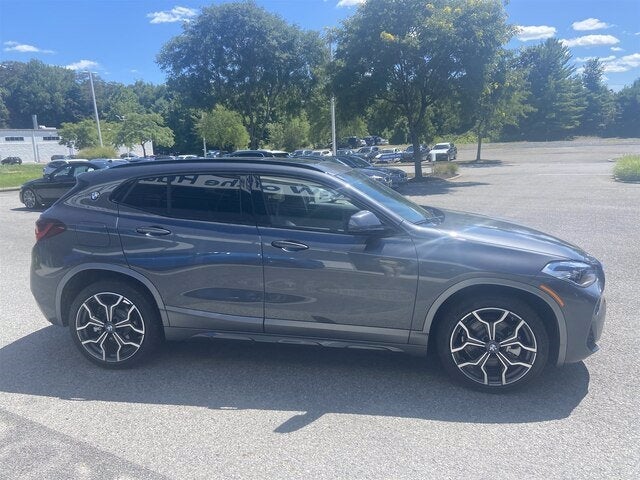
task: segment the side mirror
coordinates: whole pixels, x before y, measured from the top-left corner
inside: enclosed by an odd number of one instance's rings
[[[349,219],[347,229],[348,233],[357,234],[382,233],[388,230],[374,213],[366,210],[362,210],[352,215]]]

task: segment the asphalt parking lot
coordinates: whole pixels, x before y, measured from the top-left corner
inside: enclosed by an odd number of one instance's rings
[[[462,165],[458,179],[406,185],[402,192],[422,204],[498,216],[539,229],[581,246],[604,262],[607,279],[608,312],[600,352],[583,362],[547,371],[542,379],[527,389],[509,395],[486,395],[454,386],[437,367],[407,356],[285,346],[192,342],[168,345],[154,361],[132,371],[105,371],[86,362],[74,348],[66,330],[46,324],[29,291],[28,270],[34,223],[39,214],[22,209],[15,192],[0,192],[0,478],[98,478],[115,479],[154,478],[489,478],[640,478],[640,364],[637,346],[640,320],[640,185],[613,182],[611,159],[626,153],[640,153],[640,141],[583,141],[542,144],[486,145],[481,165]],[[472,147],[460,150],[459,160],[471,160],[476,153]]]

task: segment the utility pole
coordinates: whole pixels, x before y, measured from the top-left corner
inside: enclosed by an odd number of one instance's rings
[[[91,71],[88,71],[89,75],[91,89],[95,118],[97,126],[98,135],[100,147],[104,147],[102,138],[99,118],[96,100],[93,80]]]
[[[336,130],[335,107],[335,96],[332,90],[331,97],[331,121],[332,143],[332,155],[335,156],[337,155],[337,147]],[[328,36],[329,44],[330,62],[334,61],[333,60],[333,49],[331,37],[332,36]]]

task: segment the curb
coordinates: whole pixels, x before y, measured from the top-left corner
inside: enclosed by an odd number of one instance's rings
[[[15,191],[19,191],[20,189],[20,187],[8,187],[4,188],[0,188],[0,192],[6,192]]]

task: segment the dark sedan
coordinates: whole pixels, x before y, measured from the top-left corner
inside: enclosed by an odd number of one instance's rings
[[[20,157],[16,157],[14,156],[12,157],[7,157],[3,159],[2,159],[0,163],[3,165],[18,165],[22,164],[22,161]]]
[[[122,164],[129,163],[123,160],[95,160],[91,161],[75,161],[72,163],[64,164],[49,174],[37,179],[29,181],[22,185],[20,192],[20,201],[29,209],[34,209],[53,204],[57,200],[61,197],[75,185],[77,176],[86,172],[107,168]]]

